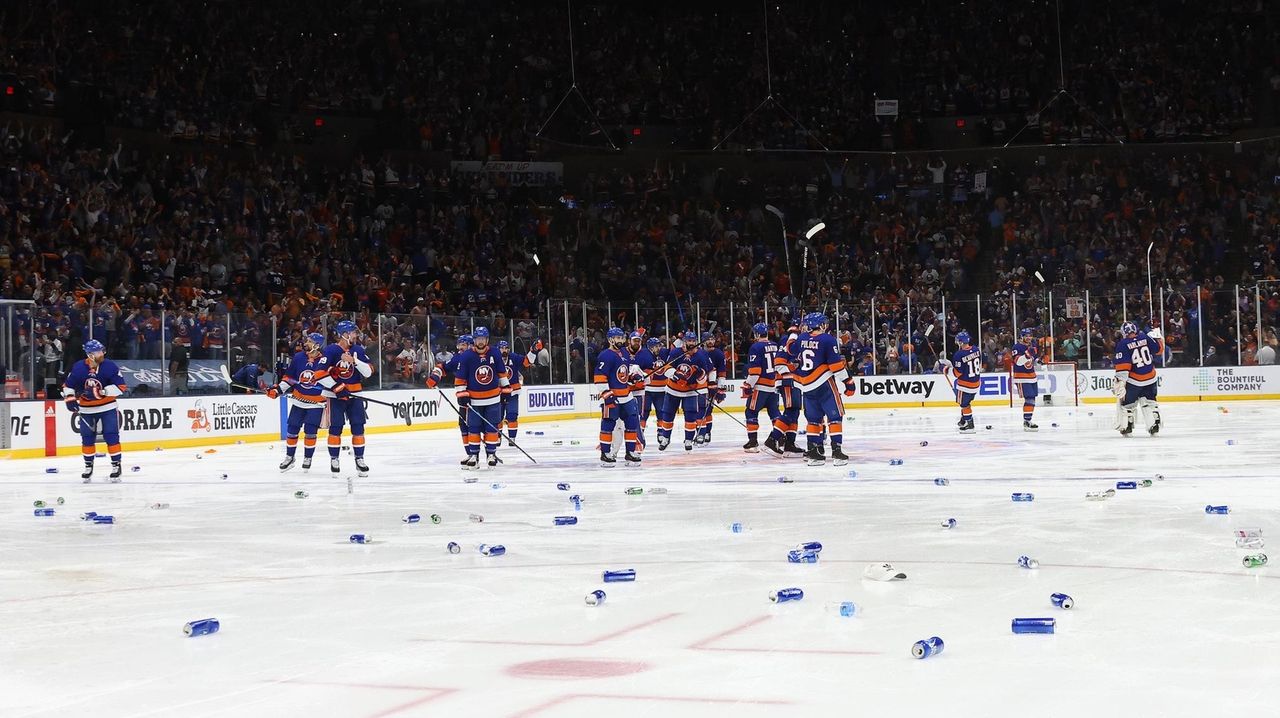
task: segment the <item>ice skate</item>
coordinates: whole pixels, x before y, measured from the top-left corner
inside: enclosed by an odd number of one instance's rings
[[[749,453],[759,453],[759,443],[753,438],[748,441],[742,446],[744,452]]]
[[[818,447],[812,447],[803,454],[806,461],[806,466],[821,466],[825,465],[825,458],[819,451]]]
[[[1024,420],[1023,425],[1024,431],[1029,432],[1035,432],[1039,429],[1038,425],[1029,420]]]
[[[355,464],[357,468],[357,475],[362,478],[369,476],[369,468],[363,457],[355,457]]]
[[[608,451],[601,451],[599,460],[602,467],[609,468],[616,466],[616,459],[610,455]]]
[[[763,444],[763,451],[773,456],[780,458],[784,456],[784,448],[778,444],[778,440],[772,437],[768,437]]]
[[[629,468],[639,468],[641,465],[641,457],[635,453],[627,452],[625,456],[625,466]]]
[[[109,475],[108,480],[109,483],[121,483],[123,470],[121,463],[117,461],[112,463],[112,469]]]
[[[847,464],[850,458],[842,451],[842,447],[838,446],[833,446],[831,454],[834,467],[835,466],[843,466]]]
[[[278,467],[281,472],[286,472],[293,468],[296,461],[296,457],[292,455],[287,455]]]
[[[82,482],[85,483],[91,483],[94,470],[94,466],[92,463],[84,464],[84,468],[81,474]]]

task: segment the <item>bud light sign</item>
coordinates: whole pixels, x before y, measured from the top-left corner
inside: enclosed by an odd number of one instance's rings
[[[526,396],[527,405],[526,409],[529,414],[564,412],[573,412],[575,405],[575,392],[572,387],[554,388],[534,388],[526,387],[522,390]]]

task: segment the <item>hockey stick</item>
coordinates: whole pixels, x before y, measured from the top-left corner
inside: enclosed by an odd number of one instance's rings
[[[733,420],[745,429],[747,429],[746,425],[740,420],[735,416],[724,409],[716,402],[711,402],[709,397],[709,401],[713,407],[719,410],[727,416]]]
[[[684,314],[682,305],[680,302],[678,290],[675,284],[669,261],[664,247],[663,254],[664,262],[666,266],[668,276],[672,286],[674,299],[676,304],[681,323],[687,325],[687,321]],[[670,334],[670,328],[667,326],[667,333]]]
[[[464,417],[456,404],[445,396],[442,389],[440,392],[440,398],[453,409],[460,419]],[[508,442],[535,464],[539,463],[530,454],[508,437]],[[485,424],[501,437],[501,430],[496,427],[482,414],[477,413]]]
[[[814,256],[815,272],[818,276],[818,287],[821,291],[823,273],[818,264],[817,259],[819,254],[813,246],[812,241],[816,235],[826,229],[825,222],[820,221],[805,232],[805,271],[807,277],[807,256],[811,250]],[[829,299],[824,299],[821,313],[826,314],[827,306]]]
[[[394,410],[400,410],[406,426],[412,426],[412,419],[406,403],[396,404],[375,399],[360,393],[350,392],[349,397],[358,398],[369,403],[385,406]],[[223,380],[233,387],[245,389],[260,394],[266,394],[267,391],[234,383],[231,378],[226,365],[219,365]],[[297,384],[286,379],[281,380],[290,385],[291,390],[296,389]],[[330,394],[330,398],[337,398],[327,390],[323,390]]]

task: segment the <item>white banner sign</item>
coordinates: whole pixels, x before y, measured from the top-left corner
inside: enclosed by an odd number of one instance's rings
[[[560,386],[524,386],[521,391],[522,396],[521,413],[530,415],[564,413],[573,413],[578,411],[577,389],[570,384]],[[582,411],[589,410],[584,407]]]
[[[242,436],[271,434],[278,435],[280,423],[279,403],[262,395],[178,397],[149,399],[123,399],[118,401],[119,423],[122,442],[209,438],[234,439]],[[62,402],[57,402],[57,442],[59,446],[79,444],[79,415],[68,411]]]

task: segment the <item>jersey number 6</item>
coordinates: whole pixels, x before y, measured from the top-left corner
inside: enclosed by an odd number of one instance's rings
[[[801,372],[808,373],[814,369],[814,351],[807,349],[800,353],[801,368]]]

